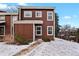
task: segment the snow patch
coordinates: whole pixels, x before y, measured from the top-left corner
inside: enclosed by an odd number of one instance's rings
[[[55,41],[48,42],[44,42],[34,49],[29,53],[25,55],[32,56],[79,56],[79,43],[73,42],[68,41],[56,38],[55,37]]]

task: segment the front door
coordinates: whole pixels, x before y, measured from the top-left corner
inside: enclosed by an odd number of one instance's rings
[[[36,25],[35,28],[35,34],[36,40],[39,39],[43,38],[42,37],[42,26],[40,25]]]

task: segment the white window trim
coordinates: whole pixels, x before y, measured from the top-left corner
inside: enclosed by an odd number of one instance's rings
[[[42,13],[42,11],[37,11],[35,13],[35,17],[42,17]],[[41,14],[40,16],[37,16],[37,13],[40,12]]]
[[[32,11],[24,11],[24,17],[32,17]],[[25,14],[26,12],[30,12],[30,16],[26,16]]]
[[[4,27],[4,34],[2,35],[0,35],[1,36],[5,36],[5,30],[5,26],[0,26],[0,27]]]
[[[0,17],[4,17],[4,20],[2,18],[0,21],[6,21],[5,20],[5,16],[1,15]]]
[[[47,11],[47,21],[53,21],[53,13],[54,15],[53,11]],[[48,19],[48,13],[52,13],[52,19]]]
[[[53,30],[53,26],[47,26],[47,35],[52,36],[50,35],[54,35],[53,32],[54,34]],[[52,27],[52,34],[48,34],[48,28],[51,27]]]
[[[41,34],[37,34],[37,30],[35,30],[36,36],[41,36],[42,34],[42,26],[36,26],[37,29],[37,27],[41,27],[41,28],[40,32],[41,30]]]

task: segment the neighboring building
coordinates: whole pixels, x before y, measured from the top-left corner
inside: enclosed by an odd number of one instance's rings
[[[0,13],[0,35],[5,36],[9,34],[15,36],[15,34],[19,35],[26,39],[27,40],[33,40],[34,41],[38,39],[42,39],[46,38],[53,39],[55,36],[55,17],[54,8],[50,7],[36,7],[26,6],[28,7],[21,6],[20,8],[19,6],[18,13],[5,13],[7,12],[3,13]]]
[[[13,27],[14,23],[13,25],[13,19],[14,21],[18,20],[18,13],[10,13],[4,12],[0,12],[0,38],[1,38],[0,41],[2,38],[1,37],[5,37],[5,35],[7,37],[8,35],[12,35],[13,31]],[[10,40],[12,39],[8,39],[6,40]],[[4,39],[5,40],[7,38]]]

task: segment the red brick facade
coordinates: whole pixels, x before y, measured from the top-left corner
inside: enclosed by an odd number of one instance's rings
[[[6,20],[5,25],[5,30],[6,28],[5,33],[6,35],[11,34],[11,16],[9,15],[5,15],[5,22]]]

